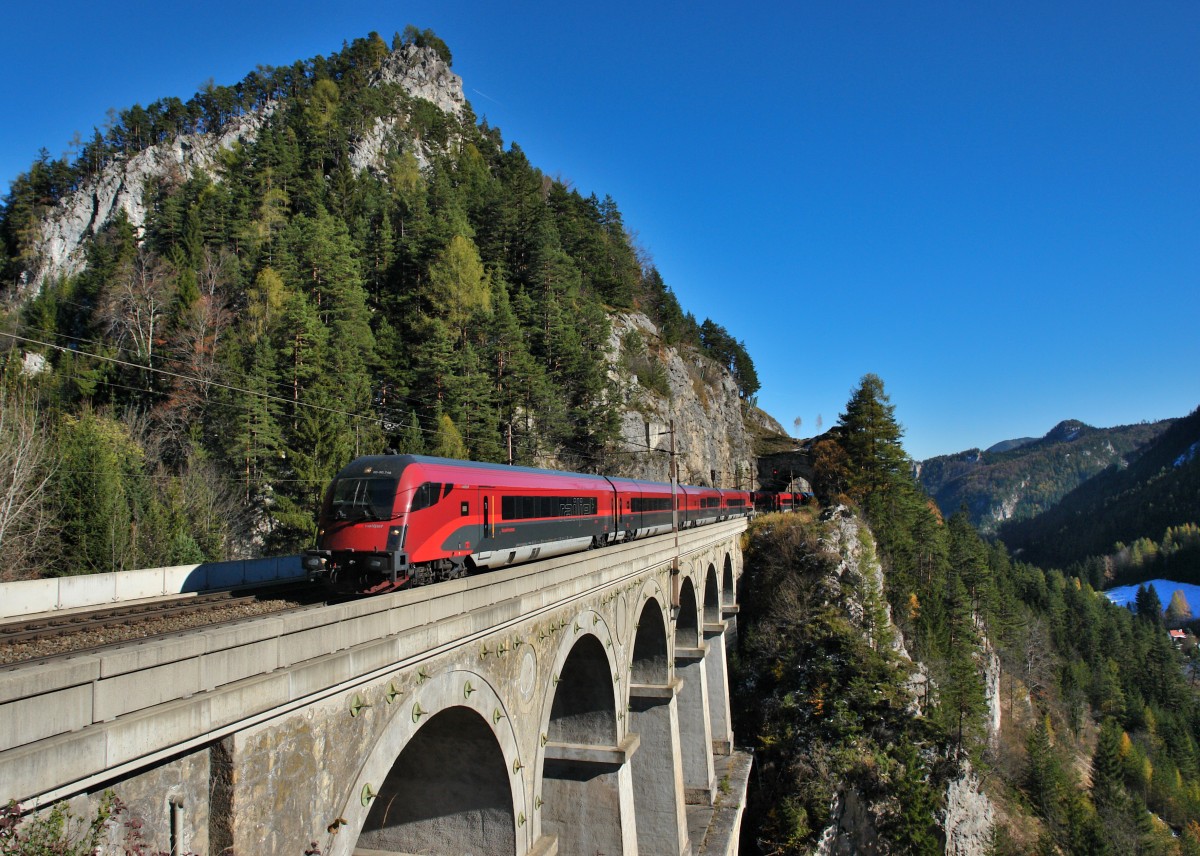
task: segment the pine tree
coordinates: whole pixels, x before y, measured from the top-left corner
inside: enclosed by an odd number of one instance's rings
[[[259,338],[249,346],[249,361],[240,375],[239,388],[247,391],[228,391],[221,396],[232,417],[232,423],[224,434],[228,439],[224,453],[235,466],[235,474],[242,488],[243,498],[247,505],[264,494],[279,472],[280,454],[283,449],[283,403],[279,400],[281,389],[275,385],[278,374],[275,349],[266,336]]]
[[[947,591],[947,619],[946,668],[939,697],[956,749],[962,751],[968,738],[982,729],[981,715],[986,711],[986,701],[982,677],[974,655],[980,640],[975,627],[973,610],[969,594],[958,574],[951,574]]]
[[[410,454],[417,455],[426,453],[426,440],[416,410],[410,412],[409,419],[398,442],[397,451],[402,454]]]
[[[845,412],[839,416],[840,442],[849,460],[849,488],[852,497],[860,501],[869,496],[879,498],[907,475],[908,459],[901,445],[902,431],[894,416],[895,408],[884,390],[883,382],[877,375],[867,374],[861,379],[859,387],[853,392]]]
[[[1092,758],[1092,794],[1100,811],[1113,808],[1122,808],[1126,803],[1126,797],[1123,781],[1123,769],[1121,759],[1121,749],[1123,733],[1115,719],[1109,718],[1102,724]]]
[[[948,521],[948,561],[966,587],[975,610],[982,615],[992,600],[992,581],[986,548],[971,524],[968,513],[964,507]]]
[[[1160,627],[1162,623],[1163,611],[1161,601],[1153,585],[1139,585],[1135,597],[1135,604],[1138,617],[1144,621],[1149,622]]]
[[[907,854],[925,854],[929,856],[939,856],[946,850],[938,829],[937,817],[939,808],[937,796],[931,784],[929,772],[911,742],[897,748],[897,758],[899,769],[891,796],[898,807],[899,815],[888,830],[890,839],[900,852]]]
[[[465,459],[468,454],[461,435],[451,418],[445,414],[440,414],[437,423],[437,429],[430,446],[430,454],[435,456],[458,459]]]
[[[1027,738],[1027,764],[1025,778],[1025,789],[1034,808],[1047,824],[1053,834],[1058,834],[1066,825],[1065,808],[1064,804],[1068,782],[1061,761],[1058,757],[1053,744],[1053,732],[1048,715],[1043,715]]]
[[[61,510],[63,572],[75,574],[118,571],[138,567],[138,546],[134,523],[145,509],[138,508],[138,496],[143,487],[136,482],[144,477],[140,452],[118,422],[86,411],[80,418],[68,417],[61,424],[57,441],[60,464],[52,483],[57,505]]]

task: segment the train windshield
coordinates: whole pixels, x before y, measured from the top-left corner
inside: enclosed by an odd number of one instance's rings
[[[331,513],[336,520],[360,520],[365,519],[384,520],[391,519],[398,480],[394,478],[380,477],[349,477],[339,479],[334,483],[331,504]]]

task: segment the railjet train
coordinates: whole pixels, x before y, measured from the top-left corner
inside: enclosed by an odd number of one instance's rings
[[[672,485],[657,482],[411,455],[383,455],[358,458],[339,471],[328,489],[320,513],[317,547],[306,551],[302,562],[311,580],[321,580],[340,590],[376,593],[464,576],[475,571],[494,569],[672,531]],[[769,510],[783,510],[784,495],[789,509],[800,494],[752,494],[747,491],[680,485],[675,488],[679,528],[689,528],[754,513],[759,502]]]

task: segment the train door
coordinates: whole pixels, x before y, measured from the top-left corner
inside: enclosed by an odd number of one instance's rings
[[[465,491],[456,491],[451,495],[457,498],[459,521],[457,534],[461,541],[457,548],[474,552],[488,549],[484,539],[483,511],[482,513],[484,492],[476,487]]]

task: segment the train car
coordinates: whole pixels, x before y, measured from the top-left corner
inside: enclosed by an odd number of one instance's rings
[[[680,528],[688,528],[715,523],[723,519],[721,503],[721,494],[719,490],[702,486],[680,485],[679,490],[684,494],[685,498],[682,505]]]
[[[622,540],[651,536],[673,531],[672,499],[672,487],[668,484],[613,477],[606,478],[616,491],[617,533]],[[677,499],[682,499],[683,493],[676,490]]]
[[[757,513],[771,513],[779,510],[779,494],[769,491],[755,491],[752,496],[753,500],[754,508]]]
[[[749,515],[753,512],[754,506],[749,491],[721,489],[722,507],[723,514],[725,519]]]
[[[489,569],[563,554],[608,543],[619,535],[614,484],[600,476],[427,457],[390,455],[364,457],[351,462],[336,475],[327,492],[320,516],[318,546],[305,554],[304,565],[311,579],[324,578],[338,588],[375,592],[463,576],[471,569]]]

